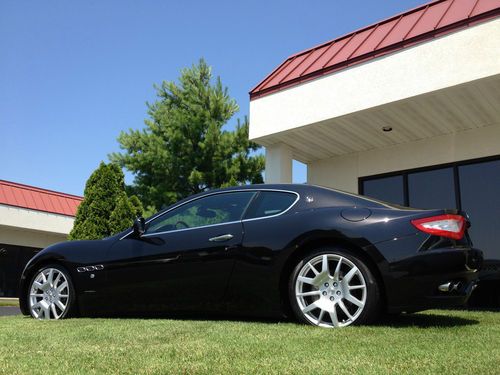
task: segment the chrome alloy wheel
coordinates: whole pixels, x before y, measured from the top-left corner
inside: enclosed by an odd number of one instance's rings
[[[69,286],[67,278],[63,272],[55,268],[46,268],[38,273],[31,284],[29,298],[29,306],[31,314],[34,318],[41,319],[59,319],[65,312],[69,305]]]
[[[357,319],[365,307],[367,295],[367,288],[365,279],[357,266],[347,258],[336,254],[321,254],[303,265],[298,274],[295,284],[295,294],[298,306],[305,318],[313,324],[323,327],[340,327],[349,325]]]

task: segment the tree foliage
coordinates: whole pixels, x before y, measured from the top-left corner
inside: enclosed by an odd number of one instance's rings
[[[142,206],[138,198],[133,196],[129,199],[125,192],[124,176],[121,168],[117,165],[112,163],[108,164],[101,162],[99,166],[91,175],[86,183],[83,200],[78,208],[73,228],[69,235],[69,239],[73,240],[90,239],[99,239],[119,232],[131,226],[134,218],[142,213]]]
[[[238,121],[234,132],[222,129],[239,109],[218,77],[213,83],[211,69],[203,59],[198,64],[182,70],[178,83],[174,82],[164,82],[159,86],[155,86],[158,101],[148,105],[149,119],[145,120],[145,128],[141,130],[130,130],[119,135],[118,141],[123,152],[110,154],[110,158],[133,173],[135,177],[131,190],[138,195],[148,208],[154,207],[158,209],[189,195],[214,188],[249,183],[263,183],[261,171],[265,168],[263,155],[252,155],[260,146],[248,140],[248,120]]]

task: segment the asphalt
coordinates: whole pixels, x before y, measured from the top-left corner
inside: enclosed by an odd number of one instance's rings
[[[0,306],[0,316],[9,316],[22,314],[19,308],[14,306]]]

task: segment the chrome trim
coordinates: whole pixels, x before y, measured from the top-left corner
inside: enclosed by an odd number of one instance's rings
[[[234,236],[231,234],[226,234],[224,235],[217,236],[215,237],[209,238],[209,241],[214,242],[220,242],[227,241],[233,238]]]
[[[231,224],[239,223],[242,221],[232,221],[230,222],[226,222],[222,223],[212,224],[202,226],[187,228],[176,229],[167,231],[158,232],[147,234],[142,235],[141,237],[146,237],[160,235],[158,234],[172,233],[197,229],[224,225]]]
[[[157,218],[162,216],[175,209],[193,201],[214,195],[221,194],[237,192],[256,192],[265,191],[282,192],[295,194],[297,197],[295,201],[285,210],[277,214],[264,217],[261,217],[228,222],[208,225],[190,228],[186,228],[178,229],[173,230],[142,235],[142,237],[161,234],[170,233],[181,231],[190,230],[215,226],[250,221],[258,220],[276,217],[284,214],[290,210],[298,201],[300,198],[300,194],[294,191],[279,189],[268,189],[264,188],[262,189],[257,188],[253,189],[232,190],[224,191],[219,191],[207,194],[200,197],[197,197],[172,207],[165,212],[159,213],[147,220],[145,223],[146,224]],[[119,239],[119,242],[134,232],[131,230]]]
[[[293,193],[297,195],[297,197],[293,203],[285,210],[277,214],[273,215],[266,216],[247,219],[245,219],[241,220],[242,224],[244,222],[259,220],[277,217],[282,215],[289,211],[298,201],[300,198],[300,194],[296,192],[290,191],[280,191],[282,192]]]

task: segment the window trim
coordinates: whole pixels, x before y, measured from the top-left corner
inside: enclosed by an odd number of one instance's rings
[[[248,221],[259,220],[276,217],[284,214],[290,210],[300,199],[300,194],[294,191],[278,189],[262,189],[256,188],[254,189],[239,189],[214,192],[190,199],[180,204],[176,204],[167,210],[154,215],[145,222],[146,226],[150,222],[174,210],[194,201],[214,195],[241,192],[254,192],[258,193],[262,191],[269,191],[291,193],[297,196],[294,202],[285,210],[277,214],[269,216],[247,219],[242,219],[235,221],[206,225],[197,227],[176,229],[162,232],[157,232],[149,234],[145,233],[142,237],[147,237],[155,235],[170,233],[182,231],[198,229],[229,224],[240,223]],[[120,238],[119,241],[123,240],[133,233],[133,229],[132,229]],[[254,194],[249,203],[242,216],[243,217],[250,205],[258,194]]]
[[[291,209],[298,201],[300,197],[299,193],[291,191],[277,190],[272,190],[266,189],[268,190],[263,190],[266,191],[276,192],[287,193],[292,193],[296,195],[296,197],[294,201],[284,210],[276,214],[265,216],[261,216],[253,218],[243,219],[242,218],[241,222],[245,222],[263,219],[276,217],[281,215],[285,213]],[[242,217],[246,217],[245,216],[247,212],[248,208],[247,209]],[[255,196],[254,200],[258,198],[258,194],[257,196]],[[260,193],[262,191],[259,191],[259,195]]]
[[[455,190],[455,198],[457,209],[462,210],[461,194],[460,187],[459,168],[463,166],[483,163],[500,160],[500,155],[494,155],[492,156],[484,157],[434,165],[396,171],[373,175],[358,177],[358,195],[364,195],[364,182],[366,181],[389,177],[399,176],[403,176],[403,190],[405,206],[409,206],[409,198],[408,175],[414,173],[425,172],[448,168],[452,168],[453,178],[453,182]]]

